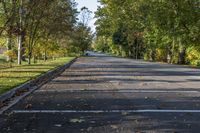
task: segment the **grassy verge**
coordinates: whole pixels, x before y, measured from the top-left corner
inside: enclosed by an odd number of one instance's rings
[[[0,63],[5,63],[6,61],[5,57],[1,54],[0,55]]]
[[[17,86],[42,74],[54,68],[62,65],[74,59],[73,57],[64,57],[62,58],[57,58],[59,59],[44,62],[40,62],[36,64],[29,65],[13,66],[12,68],[8,68],[0,69],[0,94],[1,94]]]

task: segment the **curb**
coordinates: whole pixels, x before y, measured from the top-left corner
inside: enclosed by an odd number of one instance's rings
[[[66,69],[70,67],[77,59],[77,57],[69,62],[61,66],[59,66],[41,75],[40,76],[25,83],[12,89],[11,90],[0,95],[0,106],[2,105],[6,105],[1,107],[0,108],[0,114],[1,114],[6,110],[11,107],[11,106],[6,103],[10,103],[9,101],[17,100],[18,101],[31,93],[46,83],[60,74]],[[11,104],[13,107],[12,103]],[[14,103],[16,103],[15,101]],[[7,104],[7,108],[6,106]]]

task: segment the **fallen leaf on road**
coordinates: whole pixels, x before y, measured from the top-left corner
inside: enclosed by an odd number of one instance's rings
[[[139,85],[143,86],[146,86],[148,84],[146,83],[143,83]]]
[[[86,121],[83,119],[70,119],[70,122],[75,123],[81,123]]]
[[[149,97],[145,97],[146,100],[150,98]]]
[[[116,129],[119,127],[116,125],[111,125],[111,128]]]
[[[88,127],[87,130],[88,131],[92,130],[92,127]]]
[[[88,104],[84,104],[84,106],[90,106]]]
[[[188,127],[191,127],[191,124],[187,124]]]
[[[90,121],[90,123],[95,124],[93,123],[97,123],[94,121]]]
[[[28,109],[32,107],[32,104],[27,104],[25,107],[25,109]]]
[[[12,129],[9,127],[8,126],[7,131],[10,131]]]
[[[62,127],[62,125],[60,124],[56,124],[53,126],[58,127]]]
[[[66,105],[66,107],[70,107],[69,108],[73,106],[71,105]]]
[[[123,112],[120,114],[124,115],[128,115],[130,113],[126,112]]]
[[[1,101],[0,104],[0,108],[4,106],[4,105]]]

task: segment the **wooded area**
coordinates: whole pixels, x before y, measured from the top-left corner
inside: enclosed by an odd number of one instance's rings
[[[136,59],[143,59],[155,61],[162,61],[170,63],[189,64],[200,65],[200,41],[199,37],[200,33],[200,2],[197,0],[152,0],[148,1],[144,0],[138,0],[134,1],[130,0],[99,0],[100,4],[96,13],[96,35],[93,47],[97,50],[107,52],[125,57],[130,57]],[[4,56],[7,56],[7,61],[12,62],[18,59],[18,64],[21,64],[21,61],[26,61],[30,64],[39,60],[53,59],[57,57],[62,57],[68,55],[72,55],[83,54],[84,50],[89,48],[93,38],[93,35],[88,24],[91,12],[84,6],[79,13],[76,9],[77,3],[72,0],[56,0],[52,1],[46,0],[33,1],[25,0],[0,0],[0,47],[5,47]],[[81,17],[77,17],[80,13]]]
[[[96,23],[97,29],[97,33],[96,42],[93,47],[98,50],[111,53],[125,57],[130,57],[136,59],[143,59],[155,61],[162,61],[172,63],[200,65],[200,1],[198,0],[130,0],[99,0],[101,6],[99,6],[96,15],[97,20]]]
[[[90,13],[90,12],[87,8],[83,8],[79,13],[76,6],[78,4],[73,0],[0,0],[0,47],[5,47],[6,49],[3,54],[7,57],[7,61],[15,63],[18,58],[18,64],[21,64],[22,61],[27,61],[29,65],[33,62],[37,62],[37,60],[41,60],[53,59],[57,57],[61,57],[68,56],[71,54],[74,56],[78,54],[82,54],[85,49],[87,49],[92,40],[93,36],[91,30],[87,24],[81,23],[86,21],[78,19],[78,16],[81,12],[81,15],[86,15]],[[81,17],[84,19],[88,19],[89,18]]]

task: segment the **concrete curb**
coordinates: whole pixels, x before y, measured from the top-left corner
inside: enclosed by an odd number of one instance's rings
[[[64,65],[58,67],[43,74],[38,77],[27,82],[21,85],[14,88],[7,92],[0,95],[0,104],[2,104],[6,103],[6,102],[11,100],[12,102],[12,99],[19,99],[20,96],[21,97],[20,99],[24,97],[24,95],[27,96],[27,92],[29,94],[33,92],[33,91],[37,89],[41,86],[48,82],[50,80],[62,73],[65,69],[70,67],[77,59],[77,58],[74,59]],[[1,114],[6,110],[2,108],[0,106],[0,114]],[[17,96],[18,98],[16,98]]]

